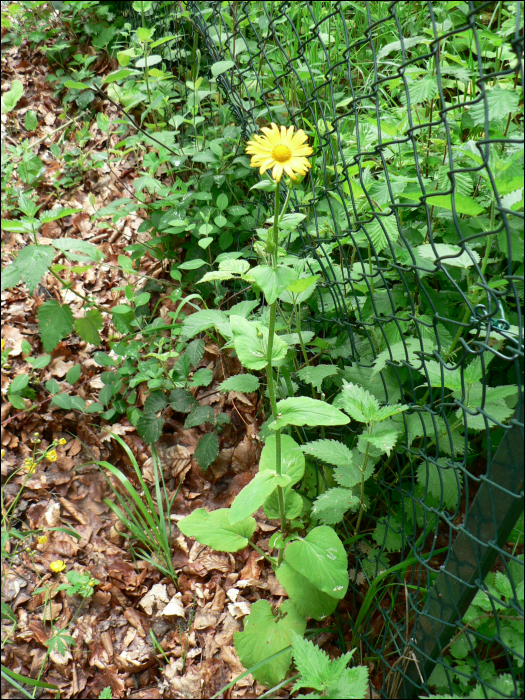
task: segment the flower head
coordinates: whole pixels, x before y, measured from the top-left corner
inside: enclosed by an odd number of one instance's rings
[[[305,175],[311,166],[306,156],[313,154],[313,149],[306,144],[307,137],[303,130],[299,130],[294,134],[295,127],[291,126],[287,129],[283,126],[279,127],[272,122],[271,127],[262,127],[263,135],[253,134],[253,140],[247,142],[246,153],[252,155],[250,167],[258,167],[261,175],[268,169],[272,167],[272,176],[275,181],[279,182],[284,171],[292,180],[296,178],[296,174]]]
[[[37,540],[38,544],[43,545],[45,545],[46,544],[48,540],[47,536],[44,535],[37,538]]]
[[[61,560],[58,560],[51,562],[49,566],[50,570],[56,573],[60,573],[66,569],[66,567],[65,563]]]
[[[32,458],[27,458],[24,460],[24,464],[29,474],[33,473],[35,471],[37,464]]]
[[[5,341],[2,337],[1,342],[1,350],[4,350],[5,346]]]
[[[3,447],[1,450],[1,458],[3,459],[6,453],[5,449]]]
[[[65,445],[67,441],[66,440],[65,438],[61,438],[58,442],[58,444],[63,446],[64,445]]]
[[[56,461],[58,457],[56,451],[57,450],[50,450],[46,455],[46,459],[51,462],[55,462]]]

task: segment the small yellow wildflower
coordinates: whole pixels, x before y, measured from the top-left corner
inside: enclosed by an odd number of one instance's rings
[[[58,560],[51,562],[49,566],[50,570],[56,573],[60,573],[66,569],[66,567],[65,563],[61,560]]]
[[[5,341],[2,337],[1,342],[1,350],[4,350],[5,346]]]
[[[54,450],[50,450],[46,455],[46,459],[51,462],[55,462],[57,460],[58,456],[55,450],[53,449]]]
[[[308,137],[301,128],[294,134],[295,127],[291,126],[287,129],[283,126],[279,128],[276,124],[272,123],[270,128],[262,126],[263,136],[254,133],[253,140],[247,142],[246,153],[252,155],[250,167],[258,167],[261,175],[268,169],[272,167],[272,176],[275,181],[279,182],[284,171],[292,180],[296,180],[296,173],[305,176],[311,166],[306,156],[313,154],[313,150],[306,142]]]
[[[2,448],[1,451],[1,458],[3,459],[5,457],[5,453],[6,453],[5,449]]]
[[[37,466],[37,463],[31,458],[26,458],[24,462],[26,468],[29,474],[32,474],[35,470]]]
[[[58,444],[63,446],[64,445],[65,445],[67,441],[65,440],[67,439],[61,438],[58,442]]]
[[[46,544],[48,540],[47,536],[44,535],[37,538],[37,540],[38,544],[43,545],[45,545]]]

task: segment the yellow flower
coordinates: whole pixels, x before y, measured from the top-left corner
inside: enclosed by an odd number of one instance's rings
[[[59,445],[65,445],[67,441],[65,440],[67,439],[61,438],[58,442]]]
[[[284,171],[290,178],[295,179],[297,173],[304,176],[311,166],[306,156],[313,154],[313,149],[306,144],[307,137],[303,130],[299,130],[294,134],[295,127],[291,126],[287,129],[283,126],[279,127],[272,122],[271,127],[262,127],[263,135],[253,134],[253,140],[247,142],[246,153],[252,155],[250,167],[258,167],[261,175],[268,169],[272,167],[272,176],[275,181],[279,182]]]
[[[5,341],[2,337],[1,342],[1,350],[4,350],[5,346]]]
[[[66,567],[65,563],[61,560],[57,560],[50,563],[49,567],[53,572],[58,573],[59,573],[66,569]]]
[[[44,535],[37,538],[37,540],[38,544],[43,545],[45,545],[46,544],[48,540],[47,536]]]
[[[26,458],[24,462],[25,466],[26,467],[29,474],[31,474],[35,471],[37,464],[32,458]]]
[[[50,450],[46,455],[46,459],[51,462],[55,462],[56,461],[58,457],[56,452],[53,448],[53,450]]]
[[[6,452],[5,449],[2,448],[1,451],[1,458],[3,459],[5,455]]]

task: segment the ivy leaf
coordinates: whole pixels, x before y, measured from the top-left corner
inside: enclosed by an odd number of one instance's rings
[[[52,299],[45,302],[37,311],[38,320],[42,341],[44,348],[47,352],[51,352],[63,338],[68,336],[73,331],[73,315],[70,307],[66,305],[62,306],[56,300]]]
[[[331,525],[342,522],[345,513],[350,510],[354,511],[358,508],[360,501],[359,497],[354,494],[352,490],[345,488],[336,487],[328,490],[319,496],[313,503],[312,513],[322,524]]]
[[[253,278],[264,294],[268,304],[273,304],[281,293],[293,282],[297,279],[297,271],[279,264],[275,270],[267,265],[261,265],[252,269],[250,273]]]
[[[300,426],[307,425],[311,426],[330,425],[342,425],[350,422],[348,417],[331,405],[324,402],[307,397],[291,397],[283,400],[277,403],[278,418],[269,424],[271,430],[277,430],[287,425],[295,425]]]
[[[231,506],[230,511],[230,522],[234,524],[250,516],[259,509],[278,486],[284,487],[290,484],[290,477],[283,475],[278,475],[273,471],[269,470],[265,470],[257,473],[255,477],[242,490],[236,497]]]
[[[289,601],[284,601],[276,614],[268,602],[262,599],[257,601],[252,605],[250,614],[245,622],[244,632],[234,632],[234,642],[237,653],[241,662],[245,668],[249,668],[289,646],[291,642],[292,632],[303,635],[306,628],[306,621]],[[291,663],[292,653],[291,648],[275,659],[252,672],[253,678],[263,684],[272,687],[284,679]]]
[[[250,322],[241,316],[231,315],[230,322],[236,351],[241,364],[248,369],[257,370],[265,368],[267,364],[267,359],[269,331],[262,323]],[[272,363],[274,364],[284,359],[286,355],[288,348],[287,344],[274,333],[272,353]]]
[[[100,345],[101,339],[99,332],[103,326],[103,321],[101,313],[96,309],[92,309],[87,311],[84,317],[75,319],[74,323],[75,329],[80,338],[85,342],[97,345]]]
[[[34,292],[43,277],[46,273],[56,254],[55,250],[49,246],[42,246],[28,245],[20,251],[15,261],[2,272],[2,278],[1,289],[11,288],[17,285],[22,280],[24,281],[30,294]]]
[[[284,558],[293,568],[309,580],[312,585],[332,597],[340,599],[344,598],[349,584],[347,569],[347,555],[339,538],[332,528],[327,526],[319,526],[310,531],[304,539],[297,540],[288,545],[285,551]]]
[[[215,432],[204,434],[204,436],[199,440],[194,452],[194,458],[201,469],[205,472],[209,465],[217,458],[219,450],[219,445],[218,438]]]
[[[241,374],[228,378],[219,385],[220,392],[235,391],[246,393],[250,393],[256,391],[259,387],[259,380],[256,376],[249,374]]]
[[[277,570],[276,575],[278,580],[286,591],[291,602],[301,615],[307,618],[309,617],[318,620],[322,620],[332,613],[338,605],[338,599],[330,596],[314,587],[308,579],[294,569],[284,560],[282,564]]]
[[[199,542],[217,551],[230,552],[235,552],[245,548],[254,532],[256,527],[256,521],[250,517],[233,525],[229,521],[229,509],[219,509],[209,513],[202,509],[196,509],[188,516],[179,521],[178,526],[182,533],[188,537],[193,537]]]
[[[314,386],[318,392],[322,392],[322,381],[329,376],[333,376],[338,374],[338,368],[334,365],[319,365],[314,367],[309,366],[305,367],[297,372],[297,376],[303,381]]]

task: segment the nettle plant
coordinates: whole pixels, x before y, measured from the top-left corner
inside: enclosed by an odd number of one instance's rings
[[[257,475],[237,496],[230,507],[211,511],[198,509],[178,523],[183,533],[218,551],[238,551],[250,545],[270,562],[289,597],[276,611],[265,599],[254,603],[243,632],[235,634],[235,646],[243,664],[249,668],[281,650],[282,655],[255,670],[252,675],[266,685],[275,685],[284,678],[291,663],[292,652],[289,647],[295,634],[304,635],[307,618],[322,620],[332,613],[348,590],[347,554],[333,524],[339,523],[347,511],[357,512],[354,531],[358,533],[365,506],[365,482],[372,474],[379,455],[391,452],[400,431],[391,417],[408,409],[406,405],[380,406],[376,398],[355,383],[344,383],[332,404],[316,397],[315,387],[321,388],[323,379],[338,372],[337,367],[311,366],[304,345],[312,335],[302,332],[300,321],[300,296],[314,291],[318,276],[304,272],[305,261],[286,254],[281,244],[289,232],[291,220],[296,226],[302,215],[281,213],[279,190],[283,157],[288,175],[305,174],[309,148],[301,145],[306,136],[272,126],[269,140],[259,137],[256,146],[268,146],[275,180],[264,180],[255,187],[275,193],[275,208],[270,229],[258,231],[260,264],[250,270],[248,261],[231,258],[219,264],[219,271],[206,274],[201,282],[238,276],[259,287],[266,302],[264,310],[256,316],[252,313],[259,302],[245,302],[237,314],[205,309],[187,317],[182,325],[182,337],[191,337],[214,326],[227,340],[226,347],[233,348],[242,366],[249,371],[265,371],[271,416],[263,427],[264,444]],[[309,514],[302,497],[294,488],[305,477],[305,454],[318,457],[335,467],[334,478],[339,485],[322,494],[314,503]],[[348,424],[352,418],[365,426],[354,452],[339,440],[320,439],[301,445],[289,434],[291,428],[304,426],[320,429]],[[280,528],[270,539],[269,550],[276,550],[276,556],[266,556],[251,539],[257,526],[253,514],[262,506],[268,518],[280,520]],[[280,335],[276,334],[277,298],[292,307],[295,331]],[[306,367],[297,370],[297,375],[312,386],[313,397],[295,395],[291,374],[295,372],[296,347],[302,352]],[[258,379],[249,373],[228,379],[228,388],[245,391],[255,386]],[[351,676],[357,682],[367,678],[367,668],[344,670],[349,684]],[[276,370],[284,380],[276,381]]]

